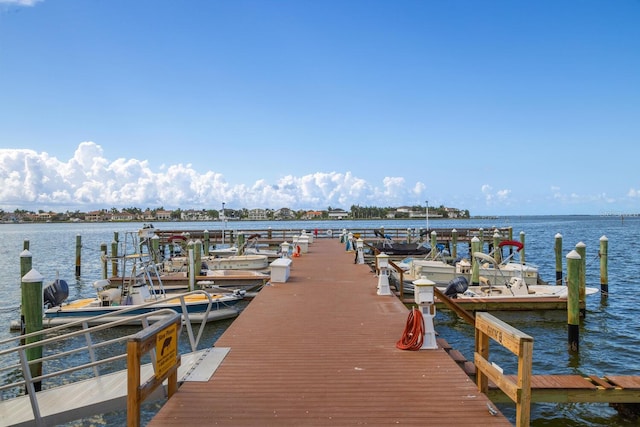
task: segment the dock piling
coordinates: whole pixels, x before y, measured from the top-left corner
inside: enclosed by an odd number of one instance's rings
[[[556,281],[556,285],[562,285],[562,281],[563,277],[562,272],[562,240],[563,236],[558,232],[555,236],[555,259]]]
[[[608,294],[608,238],[604,235],[599,239],[600,243],[600,249],[599,253],[600,263],[600,275],[601,295],[606,297]]]
[[[43,277],[36,269],[31,269],[28,273],[23,276],[21,282],[21,289],[24,315],[25,335],[43,330]],[[27,361],[34,361],[42,358],[43,352],[42,346],[27,348],[26,353]],[[42,376],[42,362],[29,363],[29,369],[32,378]],[[26,337],[25,344],[29,344],[41,340],[39,335]],[[34,382],[34,387],[36,392],[41,390],[41,382]]]
[[[586,244],[580,241],[576,246],[576,250],[581,258],[581,265],[579,279],[579,288],[578,286],[579,294],[579,301],[583,306],[586,299]],[[586,315],[586,305],[579,310],[580,316],[584,318]]]
[[[580,307],[579,300],[579,286],[582,264],[580,255],[576,250],[572,250],[566,257],[567,261],[568,300],[567,301],[568,327],[568,348],[570,352],[577,352],[579,349],[579,330],[580,316],[579,311]]]
[[[76,242],[75,263],[75,273],[76,277],[80,277],[81,275],[81,249],[82,245],[81,240],[81,235],[76,235]]]

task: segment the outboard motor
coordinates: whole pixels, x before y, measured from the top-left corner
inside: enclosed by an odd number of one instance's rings
[[[64,280],[58,279],[51,283],[50,285],[46,286],[43,292],[43,299],[45,306],[54,307],[61,305],[68,297],[69,293],[69,288],[67,282]]]
[[[456,298],[458,293],[464,293],[468,288],[468,283],[467,279],[463,276],[458,276],[449,282],[444,292],[447,297],[452,298]]]
[[[200,275],[206,275],[209,268],[206,262],[202,261],[201,264]]]

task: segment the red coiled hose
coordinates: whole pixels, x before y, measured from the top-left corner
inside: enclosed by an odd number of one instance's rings
[[[403,334],[400,340],[396,343],[396,347],[402,350],[413,350],[411,351],[419,350],[422,346],[424,338],[425,328],[422,312],[414,307],[409,314]]]

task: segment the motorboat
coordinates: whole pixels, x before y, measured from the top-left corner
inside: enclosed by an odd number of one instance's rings
[[[390,256],[424,255],[428,255],[431,250],[430,243],[426,241],[408,242],[395,242],[392,237],[377,230],[374,230],[374,234],[381,239],[368,245],[379,252],[382,252]]]
[[[201,270],[259,270],[268,268],[268,256],[260,254],[249,254],[247,255],[236,255],[220,257],[214,256],[205,256],[201,258]],[[177,256],[164,261],[163,269],[168,272],[187,271],[188,269],[189,258],[186,256]]]
[[[458,259],[451,261],[446,257],[435,255],[434,258],[417,259],[412,257],[406,258],[397,264],[398,268],[402,270],[402,274],[405,285],[410,285],[413,281],[423,277],[440,285],[446,285],[456,277],[464,277],[471,283],[473,270],[472,262],[465,258]],[[506,257],[500,262],[491,255],[476,251],[471,258],[478,263],[478,275],[494,285],[505,285],[514,277],[522,279],[527,286],[546,285],[539,277],[539,271],[536,265],[528,263],[522,263],[513,259],[515,252]],[[499,249],[508,246],[514,246],[518,253],[523,247],[520,242],[512,241],[505,241],[500,244]],[[392,269],[392,273],[399,281],[399,272]]]
[[[493,285],[488,281],[484,281],[479,285],[469,286],[467,280],[464,276],[460,276],[453,279],[446,287],[442,286],[437,286],[448,298],[461,299],[498,298],[512,297],[523,298],[552,298],[567,299],[569,291],[568,287],[563,285],[527,285],[525,281],[518,277],[512,277],[506,284]],[[586,296],[597,294],[599,290],[593,287],[585,287],[585,294]]]
[[[202,290],[182,293],[167,293],[160,287],[155,287],[148,283],[137,282],[133,284],[123,283],[113,286],[109,279],[102,279],[94,282],[94,288],[98,294],[94,297],[84,298],[68,301],[68,287],[64,281],[57,280],[46,288],[44,294],[44,322],[48,325],[54,325],[68,323],[82,319],[86,319],[89,324],[94,317],[100,316],[100,322],[106,322],[122,316],[133,316],[169,308],[182,314],[185,321],[195,322],[210,321],[237,316],[238,312],[233,306],[244,298],[244,294],[239,292],[213,294]],[[106,317],[101,315],[113,315]]]

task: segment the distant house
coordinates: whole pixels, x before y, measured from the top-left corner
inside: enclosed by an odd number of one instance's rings
[[[252,209],[248,211],[248,219],[258,221],[267,220],[267,211],[264,209]]]
[[[188,221],[210,221],[211,219],[205,210],[186,210],[181,212],[181,220]]]
[[[171,220],[172,211],[163,210],[160,210],[156,211],[156,220],[161,221],[167,221]]]
[[[342,209],[333,209],[328,212],[328,215],[329,219],[334,219],[341,220],[346,218],[350,215],[349,214],[348,212]]]
[[[111,221],[133,221],[135,218],[134,214],[126,212],[121,212],[123,213],[115,213],[111,215]]]
[[[93,212],[88,212],[85,216],[85,221],[92,222],[96,222],[103,221],[105,216],[105,212],[103,211],[91,211]]]
[[[322,217],[322,211],[307,211],[305,215],[306,219],[312,220],[313,219],[318,219]]]
[[[274,218],[278,220],[288,220],[295,219],[295,212],[288,208],[281,208],[274,212]]]

